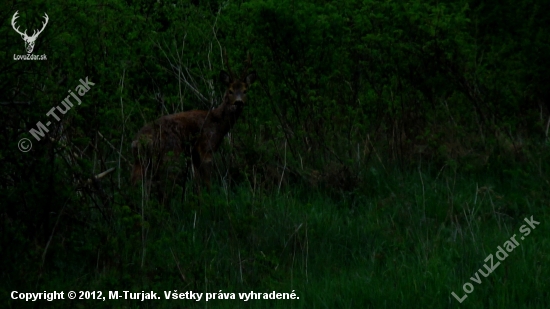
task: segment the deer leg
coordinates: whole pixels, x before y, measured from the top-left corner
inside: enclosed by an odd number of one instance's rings
[[[213,155],[211,151],[201,152],[201,160],[200,171],[201,179],[202,183],[206,185],[208,191],[210,192],[211,190],[211,184],[210,180],[211,174],[212,159]]]
[[[167,185],[169,181],[169,169],[166,168],[167,164],[165,164],[166,159],[166,151],[161,148],[155,148],[151,154],[150,159],[150,177],[152,185],[152,189],[156,192],[156,196],[159,202],[163,205],[168,198],[169,197],[168,193],[169,189]]]
[[[133,155],[134,157],[134,165],[131,178],[131,184],[134,185],[136,184],[137,180],[143,176],[142,168],[138,155],[138,148],[139,146],[137,141],[133,141],[131,146]]]
[[[174,197],[175,197],[175,193],[176,189],[181,183],[179,180],[182,172],[181,165],[181,154],[179,151],[175,151],[173,157],[169,158],[165,157],[164,168],[160,169],[165,171],[165,178],[162,183],[165,188],[164,191],[165,199],[169,201]]]
[[[159,170],[161,164],[160,161],[160,157],[152,160],[150,176],[151,182],[151,188],[154,194],[154,195],[161,205],[165,204],[164,203],[164,194],[163,189],[166,187],[160,183],[166,180],[165,176]]]
[[[200,190],[200,184],[202,177],[201,173],[201,169],[202,161],[199,153],[195,147],[192,152],[192,160],[194,176],[194,185],[196,193],[199,197],[201,195]]]
[[[212,158],[209,156],[202,161],[200,167],[201,171],[200,172],[203,183],[206,185],[208,193],[209,192],[211,191],[210,173],[211,173]]]
[[[136,183],[138,179],[142,177],[142,171],[141,164],[138,162],[137,161],[134,165],[132,174],[131,179],[131,184],[134,186]]]
[[[186,192],[186,189],[187,179],[189,176],[189,168],[191,164],[191,160],[187,157],[185,157],[185,165],[183,170],[183,174],[181,176],[182,196],[181,194],[181,203],[183,203]]]

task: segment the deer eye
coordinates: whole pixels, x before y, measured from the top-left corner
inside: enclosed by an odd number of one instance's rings
[[[244,89],[243,94],[246,94],[247,92],[247,90],[245,90]]]
[[[233,91],[232,90],[227,91],[230,92],[228,93],[232,95],[233,93]]]

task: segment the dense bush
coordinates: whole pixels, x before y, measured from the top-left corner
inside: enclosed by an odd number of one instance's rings
[[[27,284],[25,279],[79,268],[117,272],[120,285],[134,281],[132,263],[143,263],[150,222],[164,222],[180,204],[180,198],[161,203],[128,184],[132,159],[130,144],[136,132],[145,124],[163,115],[193,109],[207,109],[219,104],[224,90],[216,78],[225,65],[222,51],[226,49],[231,67],[238,72],[249,54],[260,79],[250,90],[248,106],[215,159],[215,185],[229,197],[234,188],[250,187],[253,194],[281,193],[297,187],[307,190],[321,189],[330,197],[344,200],[350,208],[358,207],[356,202],[385,187],[375,185],[377,172],[413,171],[419,166],[436,174],[447,167],[454,172],[480,174],[497,170],[503,178],[522,170],[545,175],[541,162],[548,161],[550,110],[549,74],[550,40],[549,1],[388,1],[368,0],[322,1],[314,0],[188,1],[34,1],[15,4],[1,3],[0,54],[0,160],[3,166],[0,175],[0,243],[3,266],[0,278],[10,278],[11,289]],[[277,239],[255,239],[263,207],[253,200],[250,212],[224,214],[212,205],[225,202],[220,198],[210,203],[183,187],[186,209],[197,210],[211,204],[209,223],[215,225],[218,218],[231,237],[278,250]],[[196,242],[193,234],[159,230],[152,250],[164,248],[172,232],[180,242],[195,244],[179,256],[190,261],[186,282],[195,286],[204,284],[200,261],[217,255]],[[42,25],[44,11],[51,20],[37,39],[34,54],[47,54],[47,61],[14,61],[13,54],[25,54],[23,41],[9,25],[16,10],[20,15],[17,24],[28,33]],[[266,278],[280,280],[273,265],[291,265],[273,253],[246,252],[256,264],[244,274],[252,284]],[[59,104],[86,76],[96,85],[58,122],[45,114]],[[164,275],[177,282],[180,275],[158,265],[139,274],[154,281]],[[286,236],[293,235],[296,244],[304,245],[305,239],[288,216],[283,218]],[[44,138],[37,142],[28,131],[49,120],[53,122]],[[31,152],[23,153],[17,149],[20,138],[28,138],[34,143]],[[94,176],[113,168],[113,172],[98,181]]]

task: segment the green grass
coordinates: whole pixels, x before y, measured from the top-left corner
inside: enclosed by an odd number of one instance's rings
[[[341,193],[325,188],[315,189],[300,187],[282,189],[280,193],[255,191],[245,184],[230,190],[216,189],[198,199],[190,196],[182,205],[177,198],[164,208],[149,200],[142,211],[141,206],[113,206],[108,224],[95,210],[90,210],[90,224],[80,226],[81,235],[63,230],[53,239],[43,270],[39,276],[40,255],[29,259],[30,276],[21,278],[11,277],[2,293],[8,308],[34,307],[34,303],[10,300],[9,291],[102,291],[106,297],[109,290],[140,292],[154,291],[164,300],[164,291],[222,292],[235,294],[236,300],[178,300],[133,301],[127,300],[93,300],[41,302],[42,307],[111,308],[540,308],[549,308],[550,217],[548,207],[550,199],[548,178],[545,174],[518,169],[474,174],[424,170],[382,173],[373,169],[366,175],[364,184],[354,192]],[[487,278],[480,276],[481,285],[469,280],[483,264],[485,259],[515,233],[521,244]],[[238,300],[238,293],[254,291],[290,293],[294,290],[299,300]],[[525,217],[532,217],[541,224],[522,241],[519,229]],[[475,290],[460,304],[452,295],[453,290],[459,297],[465,295],[462,285],[471,282]]]

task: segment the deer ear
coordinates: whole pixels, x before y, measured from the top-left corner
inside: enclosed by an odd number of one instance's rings
[[[224,70],[221,70],[219,76],[220,80],[224,85],[229,86],[229,85],[231,82],[231,78],[229,74]]]
[[[245,80],[247,85],[249,85],[253,83],[254,83],[257,78],[257,75],[255,71],[252,71],[252,72],[248,74]]]

